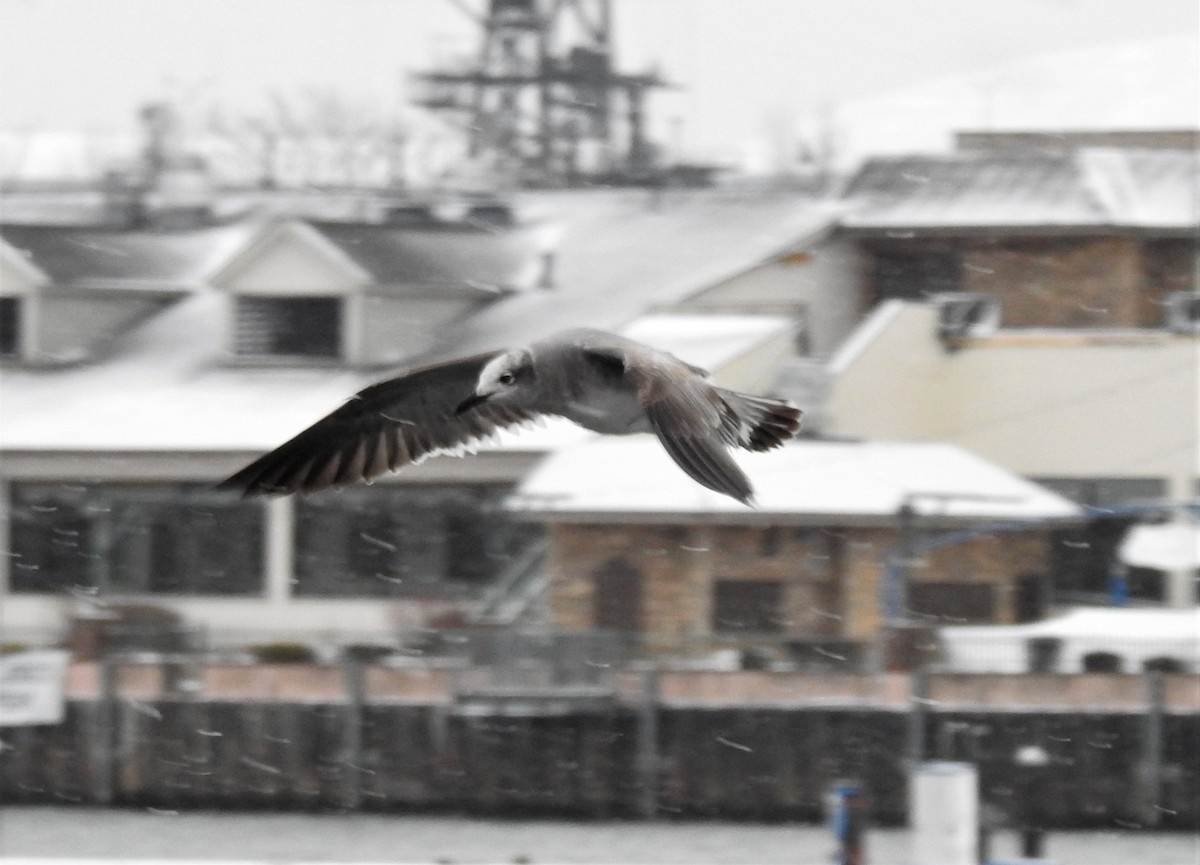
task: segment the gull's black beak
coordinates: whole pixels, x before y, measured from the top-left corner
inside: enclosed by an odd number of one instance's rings
[[[487,401],[488,396],[475,393],[460,403],[453,412],[456,416],[461,415]]]

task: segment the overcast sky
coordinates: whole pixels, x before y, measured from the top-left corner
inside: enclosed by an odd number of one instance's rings
[[[773,122],[936,77],[966,72],[1035,54],[1200,30],[1200,5],[1191,0],[735,0],[614,0],[618,65],[631,72],[652,64],[686,89],[651,104],[660,128],[674,128],[693,157],[726,154]],[[166,96],[193,108],[219,104],[238,111],[260,105],[271,91],[287,94],[314,87],[336,89],[367,105],[390,111],[403,101],[407,74],[449,54],[470,52],[478,39],[470,20],[452,0],[0,0],[0,129],[118,131],[130,128],[137,104]],[[485,0],[459,0],[462,4],[482,9]]]

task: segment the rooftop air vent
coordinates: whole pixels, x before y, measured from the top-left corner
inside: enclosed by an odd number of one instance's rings
[[[973,293],[948,293],[933,297],[938,313],[938,335],[942,340],[983,336],[993,333],[999,328],[1001,311],[999,299],[988,295]]]
[[[1178,333],[1200,333],[1200,292],[1177,292],[1167,295],[1165,302],[1165,324],[1168,330]]]

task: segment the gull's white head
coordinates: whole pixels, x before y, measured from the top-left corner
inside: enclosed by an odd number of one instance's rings
[[[464,400],[455,410],[458,415],[489,401],[500,400],[510,404],[528,404],[532,396],[535,377],[531,353],[524,349],[517,349],[497,356],[487,363],[482,369],[473,395]]]

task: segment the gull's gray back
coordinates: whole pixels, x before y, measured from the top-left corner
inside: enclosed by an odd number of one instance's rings
[[[620,357],[642,365],[677,364],[681,372],[686,369],[667,354],[655,351],[618,335],[587,329],[573,329],[532,345],[540,397],[538,408],[546,413],[559,415],[595,432],[617,434],[652,431],[635,385],[626,375]]]

